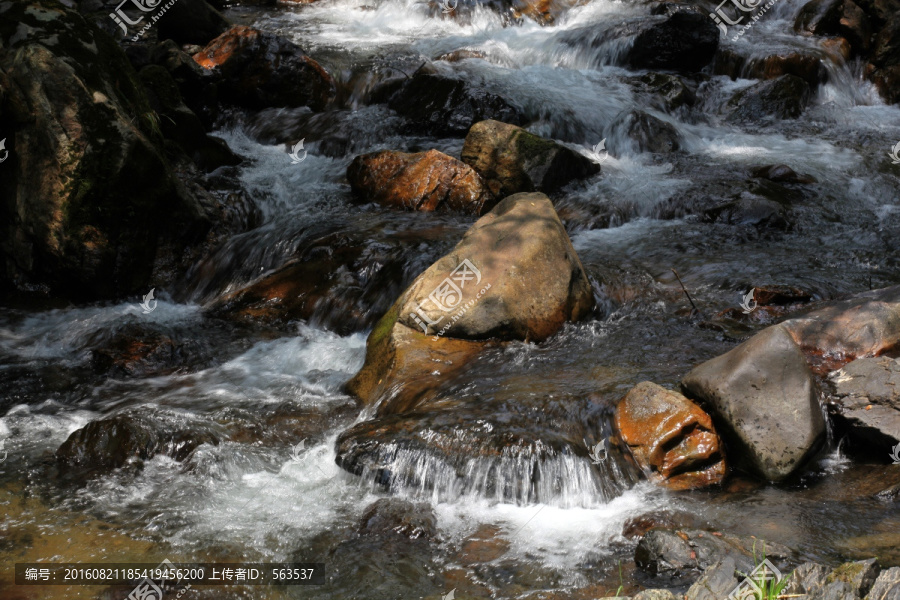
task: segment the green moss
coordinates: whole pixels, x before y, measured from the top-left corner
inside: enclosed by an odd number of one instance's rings
[[[555,142],[546,139],[523,130],[518,133],[514,142],[517,152],[520,157],[527,159],[537,157],[552,152],[556,145]]]
[[[851,583],[859,578],[863,571],[867,569],[867,565],[863,564],[850,562],[851,563],[846,563],[834,569],[826,578],[826,584],[830,584],[837,581]]]
[[[370,347],[375,347],[387,340],[394,326],[399,318],[401,303],[403,296],[402,294],[399,300],[379,319],[369,337],[367,345]]]

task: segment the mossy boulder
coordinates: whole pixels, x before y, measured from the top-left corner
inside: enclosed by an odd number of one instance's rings
[[[552,193],[574,180],[590,177],[600,172],[600,166],[586,157],[559,143],[533,134],[518,126],[494,120],[487,120],[474,124],[467,134],[461,154],[462,161],[468,164],[485,179],[491,192],[499,198],[522,192],[535,192]]]
[[[164,243],[186,243],[200,238],[209,226],[209,217],[196,199],[181,185],[160,149],[162,142],[159,118],[146,99],[140,80],[119,45],[76,12],[52,0],[25,2],[0,1],[0,45],[6,49],[0,56],[0,130],[6,135],[10,158],[2,165],[0,250],[5,261],[2,277],[23,286],[41,286],[53,293],[75,299],[92,299],[134,293],[148,287],[158,246]]]

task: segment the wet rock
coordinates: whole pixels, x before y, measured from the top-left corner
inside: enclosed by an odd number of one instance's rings
[[[429,503],[414,503],[405,500],[391,498],[377,500],[366,508],[357,527],[357,531],[361,536],[373,535],[396,534],[409,539],[428,538],[435,538],[437,534],[437,520]]]
[[[694,12],[677,12],[664,21],[649,27],[635,37],[633,46],[628,54],[627,61],[632,68],[647,69],[661,69],[686,72],[697,72],[711,62],[719,45],[719,31],[714,22],[707,16]]]
[[[165,40],[150,49],[147,59],[136,60],[130,51],[136,48],[147,48],[142,45],[125,46],[134,67],[140,69],[151,64],[159,65],[166,69],[177,84],[184,102],[200,119],[207,131],[211,130],[219,115],[220,109],[218,95],[217,77],[214,72],[203,68],[188,53],[184,51],[172,40]]]
[[[441,74],[420,70],[391,97],[388,104],[391,109],[410,120],[412,132],[463,137],[475,123],[489,119],[493,119],[518,125],[524,124],[524,119],[519,110],[503,98],[465,81]]]
[[[497,560],[507,553],[511,546],[510,542],[503,537],[503,532],[501,528],[491,524],[481,524],[476,531],[462,542],[457,554],[454,558],[454,562],[466,566],[472,566]]]
[[[892,502],[900,501],[900,483],[889,486],[873,495],[873,496],[878,499],[883,501]]]
[[[719,433],[729,444],[733,465],[766,479],[776,481],[784,479],[800,467],[819,447],[824,439],[825,424],[818,401],[815,381],[800,348],[783,325],[768,328],[736,348],[693,369],[681,382],[686,396],[700,400],[703,406],[713,414]]]
[[[900,567],[892,567],[881,572],[865,597],[865,600],[900,600]]]
[[[778,165],[768,165],[755,168],[751,172],[754,177],[761,178],[776,182],[783,183],[810,184],[818,182],[815,178],[809,175],[799,175],[792,169],[786,165],[780,164]]]
[[[832,302],[803,316],[792,319],[783,324],[803,350],[817,372],[828,372],[839,368],[857,357],[877,356],[900,344],[900,285],[858,294],[845,300]]]
[[[145,87],[150,105],[159,116],[158,123],[160,130],[165,137],[176,142],[193,162],[206,171],[211,171],[223,165],[238,165],[241,161],[240,157],[233,153],[224,141],[219,138],[207,135],[204,127],[198,116],[185,105],[174,79],[164,67],[157,65],[149,65],[140,70],[140,77]]]
[[[220,441],[216,434],[208,430],[178,426],[173,422],[163,422],[145,415],[121,415],[95,421],[72,433],[56,452],[57,463],[64,474],[75,474],[81,472],[106,471],[134,462],[139,463],[163,452],[178,461],[186,459],[199,445],[206,443],[216,445]]]
[[[834,403],[831,407],[837,419],[847,428],[853,437],[871,447],[887,450],[900,443],[900,360],[885,357],[857,359],[828,376],[832,386]]]
[[[671,391],[649,382],[642,382],[630,390],[616,408],[615,421],[623,441],[628,444],[639,466],[670,488],[679,490],[696,488],[720,483],[727,472],[723,449],[710,417],[697,406],[679,393]]]
[[[556,191],[573,180],[588,177],[599,172],[601,168],[589,159],[557,142],[536,136],[517,126],[492,120],[480,122],[472,126],[466,138],[460,158],[482,176],[493,194],[501,198],[517,193],[538,191],[548,193]]]
[[[347,177],[354,192],[365,201],[404,209],[430,212],[438,209],[453,210],[479,215],[492,208],[496,201],[483,180],[469,165],[436,150],[412,154],[385,150],[356,157],[347,169]]]
[[[477,50],[464,49],[460,49],[445,53],[435,58],[435,60],[441,60],[449,62],[457,62],[469,59],[486,59],[487,57],[485,53]]]
[[[864,53],[868,51],[872,34],[872,26],[865,12],[851,0],[814,0],[803,6],[795,21],[794,30],[801,34],[823,36],[839,36],[848,40],[855,53]]]
[[[636,79],[641,87],[657,97],[660,108],[670,112],[684,106],[692,106],[696,101],[696,94],[694,89],[686,83],[684,79],[673,74],[661,73],[648,73]]]
[[[748,573],[756,566],[754,556],[764,555],[775,563],[780,563],[792,556],[792,551],[787,547],[748,536],[737,536],[725,533],[696,530],[683,530],[653,529],[640,540],[635,551],[635,560],[639,567],[655,575],[661,574],[676,577],[698,570],[704,570],[725,559],[731,559],[737,571]]]
[[[179,44],[194,44],[205,45],[229,29],[231,25],[223,15],[204,0],[178,0],[167,9],[164,15],[156,24],[159,39],[170,39]]]
[[[216,75],[219,97],[224,101],[249,108],[284,107],[308,106],[314,110],[321,110],[334,98],[336,90],[333,78],[315,61],[304,53],[300,47],[287,39],[244,26],[235,26],[210,42],[202,51],[193,57],[198,64]]]
[[[736,93],[728,103],[727,108],[730,112],[727,118],[733,122],[746,122],[751,121],[793,119],[799,117],[808,105],[810,97],[810,86],[806,81],[794,75],[784,75],[776,79],[760,82]]]
[[[424,388],[434,387],[437,378],[420,376],[438,369],[444,375],[459,368],[490,340],[543,340],[553,334],[567,321],[580,319],[593,308],[593,295],[584,270],[547,196],[535,193],[509,196],[473,225],[453,250],[419,275],[376,326],[367,342],[366,362],[362,369],[348,384],[348,390],[370,405],[387,393],[393,396],[380,407],[381,411],[402,412],[410,408]]]
[[[788,74],[797,76],[806,81],[810,88],[814,89],[828,80],[828,70],[819,54],[809,51],[787,50],[763,57],[754,57],[741,54],[733,48],[720,48],[716,56],[713,73],[719,75],[727,75],[733,80],[738,78],[767,80],[775,79]]]
[[[742,192],[737,199],[718,205],[703,212],[702,217],[704,221],[722,223],[731,225],[750,226],[762,230],[768,229],[787,230],[791,229],[791,224],[782,205],[777,202],[758,196],[749,192]]]
[[[808,302],[813,298],[811,293],[796,287],[781,285],[764,285],[753,288],[754,292],[753,298],[759,306],[785,305]]]
[[[3,165],[0,195],[10,200],[0,205],[0,251],[5,259],[1,279],[21,285],[42,284],[61,297],[85,300],[135,293],[149,288],[157,248],[167,242],[182,249],[202,236],[210,224],[210,214],[181,183],[161,150],[163,141],[140,80],[118,45],[72,10],[54,3],[39,6],[18,2],[4,2],[0,30],[0,43],[6,51],[0,55],[0,112],[3,116],[10,158]]]
[[[895,12],[875,38],[873,51],[870,57],[870,64],[867,69],[868,76],[875,83],[886,102],[893,104],[900,102],[900,12]]]
[[[404,246],[409,242],[404,236],[390,237],[373,242],[360,233],[338,233],[319,237],[301,250],[296,258],[245,286],[218,299],[207,308],[208,314],[230,320],[286,327],[304,319],[344,335],[370,328],[390,306],[392,299],[402,291],[405,278]]]
[[[617,116],[611,127],[613,132],[610,138],[610,151],[617,155],[622,154],[628,151],[662,153],[667,153],[679,150],[681,146],[681,137],[676,128],[670,124],[641,110],[630,110]]]
[[[644,590],[633,597],[633,600],[679,600],[670,590],[652,589],[650,590]]]
[[[91,350],[91,360],[94,371],[112,377],[142,377],[172,373],[184,365],[187,358],[197,350],[191,342],[177,342],[168,336],[138,325],[133,325],[122,329],[103,345]]]

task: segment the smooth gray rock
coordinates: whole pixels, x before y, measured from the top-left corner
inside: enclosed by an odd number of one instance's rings
[[[833,392],[833,402],[838,418],[845,422],[854,437],[870,445],[879,446],[888,451],[896,444],[900,442],[900,360],[885,357],[857,359],[828,376]]]
[[[730,454],[738,467],[771,481],[782,480],[799,468],[821,445],[825,434],[825,421],[818,401],[815,380],[798,345],[781,324],[766,329],[727,353],[701,364],[683,378],[682,387],[686,396],[699,400],[712,413],[719,433],[735,448]]]
[[[784,591],[785,594],[807,594],[811,597],[822,588],[828,573],[828,569],[821,565],[814,563],[804,563],[795,569],[791,576],[788,584]]]
[[[812,600],[859,600],[859,596],[853,592],[852,585],[846,582],[837,581],[826,585],[820,594],[812,596]]]
[[[737,585],[738,581],[735,576],[735,563],[733,559],[727,558],[709,567],[698,580],[690,587],[685,596],[685,600],[721,600],[727,597]]]
[[[828,574],[825,580],[825,590],[824,594],[827,598],[829,593],[834,594],[838,593],[834,583],[839,582],[849,585],[854,598],[863,598],[873,585],[880,571],[876,558],[845,563],[836,568]],[[844,596],[834,596],[835,600]]]

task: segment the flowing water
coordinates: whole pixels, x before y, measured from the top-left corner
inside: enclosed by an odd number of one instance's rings
[[[289,37],[336,75],[341,106],[322,115],[295,108],[234,117],[218,132],[244,158],[238,175],[264,217],[259,228],[234,237],[172,289],[156,290],[163,298],[150,315],[133,303],[47,309],[8,307],[0,315],[0,435],[8,458],[0,464],[0,556],[4,565],[27,561],[315,561],[327,563],[326,586],[216,591],[212,598],[436,598],[456,587],[477,598],[597,597],[654,582],[629,567],[636,540],[622,531],[627,521],[665,513],[681,524],[766,538],[796,548],[798,557],[827,561],[878,555],[883,565],[899,564],[900,508],[869,498],[882,468],[831,449],[802,476],[779,487],[736,480],[723,490],[675,494],[639,481],[628,461],[615,448],[601,465],[591,463],[586,448],[610,435],[612,406],[631,386],[646,379],[672,388],[691,367],[726,350],[764,324],[713,319],[755,284],[795,285],[821,299],[900,283],[896,240],[900,238],[900,171],[885,155],[900,138],[900,109],[883,105],[857,65],[828,62],[829,78],[800,119],[738,128],[719,116],[731,93],[754,82],[714,75],[701,82],[698,106],[661,113],[617,61],[625,47],[602,36],[611,27],[648,17],[649,5],[596,0],[566,12],[551,26],[509,25],[492,10],[464,5],[457,21],[420,2],[324,0],[296,7],[230,9],[229,18]],[[378,457],[384,469],[351,474],[335,466],[337,436],[351,427],[381,426],[340,390],[363,363],[367,331],[411,280],[456,243],[475,218],[457,215],[406,213],[353,203],[343,174],[354,155],[379,149],[415,150],[434,148],[458,157],[463,141],[404,132],[403,119],[370,99],[378,84],[408,75],[424,62],[458,49],[479,50],[487,58],[435,63],[440,72],[485,86],[522,110],[535,132],[586,152],[604,138],[612,152],[600,176],[568,188],[555,202],[597,292],[598,310],[542,344],[518,343],[484,353],[470,369],[435,392],[423,414],[387,425]],[[338,286],[308,320],[276,328],[234,323],[205,313],[206,303],[335,238],[363,248],[348,286]],[[212,432],[220,443],[202,445],[180,461],[161,455],[101,476],[71,479],[60,474],[52,456],[70,434],[91,421],[115,414],[141,414],[172,429]],[[178,367],[165,372],[111,377],[97,369],[92,351],[136,327],[174,339],[184,353]],[[438,517],[436,539],[370,542],[353,536],[365,507],[387,495],[426,502]],[[771,229],[703,221],[695,215],[709,198],[732,199],[752,189],[781,195],[791,226]],[[722,45],[756,57],[794,47],[819,53],[816,40],[793,35],[790,25],[803,2],[783,0],[738,41]],[[680,151],[667,155],[641,154],[613,124],[617,114],[638,107],[674,125],[684,140]],[[781,162],[818,180],[800,191],[751,182],[749,168]],[[3,597],[124,597],[99,588],[6,589]],[[285,144],[304,138],[309,155],[292,165]],[[671,269],[676,269],[702,314],[694,315]]]

